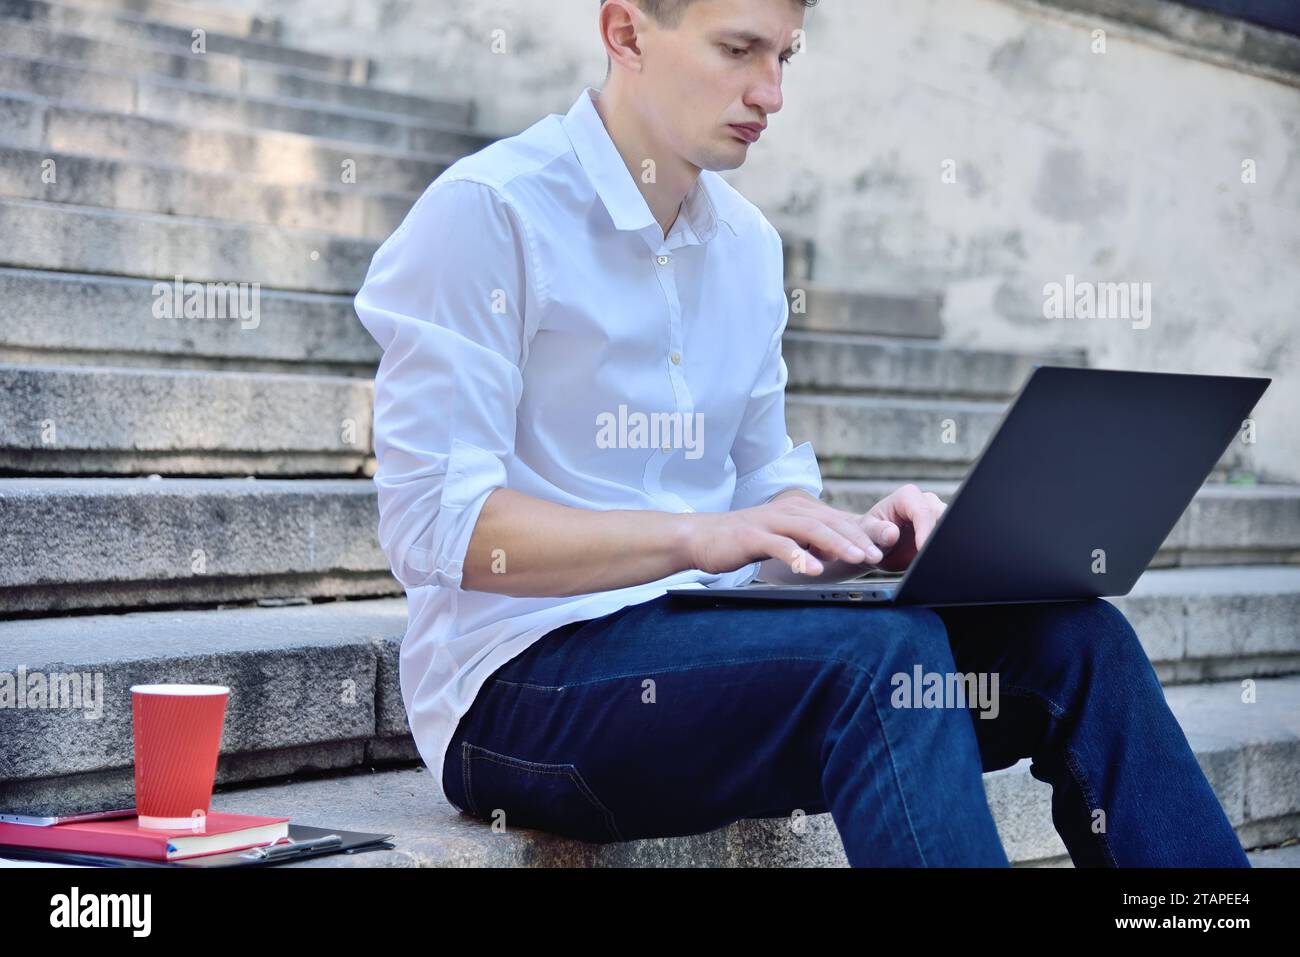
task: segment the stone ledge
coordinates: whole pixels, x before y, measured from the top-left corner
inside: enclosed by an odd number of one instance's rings
[[[1003,0],[1013,6],[1051,16],[1063,16],[1075,24],[1095,26],[1098,17],[1125,28],[1133,35],[1164,49],[1221,66],[1300,87],[1300,39],[1247,21],[1163,0]]]
[[[526,829],[496,832],[487,823],[456,811],[439,796],[427,769],[372,772],[225,791],[214,796],[213,808],[240,813],[284,814],[303,824],[394,834],[395,849],[329,857],[284,866],[509,867],[847,866],[841,843],[830,814],[806,816],[802,833],[796,833],[785,818],[749,819],[704,834],[593,845]],[[1300,767],[1300,676],[1260,683],[1259,705],[1238,704],[1236,683],[1169,690],[1168,700],[1245,847],[1276,843],[1300,832],[1300,789],[1294,786]],[[1009,858],[1017,866],[1053,866],[1070,863],[1050,818],[1051,786],[1030,776],[1027,759],[1010,768],[985,775],[986,793]],[[1259,708],[1244,717],[1238,709]]]
[[[85,7],[34,0],[1,0],[0,16],[37,24],[56,30],[71,30],[103,39],[171,46],[177,49],[188,49],[192,40],[190,26],[178,26],[152,17],[135,15],[119,10],[89,9]],[[366,83],[373,72],[373,63],[367,58],[340,56],[291,47],[255,36],[222,33],[209,28],[206,39],[208,51],[277,63],[317,72],[337,79]]]
[[[263,780],[312,768],[339,769],[371,762],[389,764],[419,759],[411,741],[399,683],[400,646],[407,622],[406,601],[399,598],[259,608],[196,609],[17,620],[0,625],[0,672],[92,675],[93,700],[74,707],[0,710],[4,732],[14,744],[0,752],[0,803],[60,799],[76,802],[130,793],[131,739],[129,685],[151,680],[225,684],[233,688],[218,771],[219,782]],[[1222,679],[1210,689],[1239,688],[1229,678],[1265,681],[1272,675],[1300,670],[1300,568],[1193,570],[1148,573],[1131,596],[1114,600],[1133,624],[1162,681]],[[1197,687],[1173,686],[1166,691],[1184,701],[1202,700]],[[1233,715],[1210,697],[1205,703],[1234,734]]]
[[[25,92],[0,90],[0,113],[7,127],[6,141],[12,146],[54,149],[107,158],[150,160],[165,155],[169,162],[199,171],[234,170],[257,180],[299,186],[305,184],[335,184],[341,163],[350,159],[366,170],[369,187],[388,192],[418,193],[464,153],[421,154],[287,131],[250,128],[211,127],[192,121],[159,118],[71,104]]]

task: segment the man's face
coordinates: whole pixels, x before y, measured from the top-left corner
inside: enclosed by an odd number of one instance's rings
[[[782,59],[788,59],[798,31],[803,27],[805,8],[801,0],[697,0],[687,8],[680,24],[673,30],[660,29],[647,17],[647,30],[638,36],[644,63],[641,72],[634,75],[643,120],[660,143],[700,169],[723,170],[742,166],[752,142],[731,125],[766,125],[769,115],[781,109]]]

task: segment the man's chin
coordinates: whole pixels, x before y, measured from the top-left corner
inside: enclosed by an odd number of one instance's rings
[[[714,154],[705,158],[703,162],[697,163],[700,169],[706,169],[714,172],[740,168],[748,157],[747,144],[736,139],[735,144],[737,148],[724,154]]]

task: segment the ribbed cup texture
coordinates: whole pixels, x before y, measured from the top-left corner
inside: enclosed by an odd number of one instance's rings
[[[210,805],[228,694],[168,695],[132,692],[135,754],[135,779],[137,814],[144,817],[191,818],[197,810],[206,816]]]

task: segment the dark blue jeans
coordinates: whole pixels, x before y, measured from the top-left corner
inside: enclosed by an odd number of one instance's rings
[[[1246,856],[1166,701],[1152,666],[1127,619],[1106,600],[939,608],[838,606],[823,604],[700,606],[664,596],[552,631],[492,674],[461,721],[445,758],[444,785],[455,806],[474,816],[598,843],[704,833],[741,819],[830,812],[851,866],[1008,866],[980,776],[1030,756],[1032,776],[1053,786],[1052,820],[1076,866],[1249,866]],[[984,675],[986,698],[942,696],[929,676]]]

